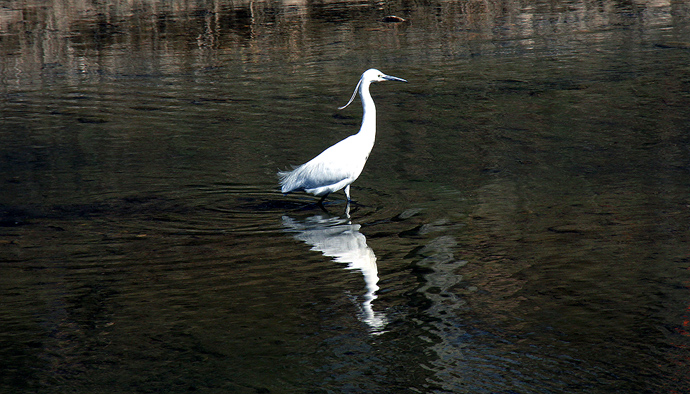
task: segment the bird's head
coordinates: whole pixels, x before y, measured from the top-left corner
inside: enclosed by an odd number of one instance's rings
[[[368,88],[368,87],[371,82],[391,81],[395,81],[408,82],[404,79],[388,75],[387,75],[376,69],[369,69],[363,73],[350,99],[347,104],[337,109],[341,110],[345,108],[351,104],[355,98],[360,87],[364,82],[364,86]]]
[[[408,82],[404,79],[400,78],[384,74],[384,73],[376,69],[372,68],[364,72],[361,77],[361,82],[367,81],[372,82],[391,81],[395,81]]]

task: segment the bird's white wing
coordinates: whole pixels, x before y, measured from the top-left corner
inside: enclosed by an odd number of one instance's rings
[[[363,166],[362,159],[352,155],[352,151],[351,146],[357,143],[356,139],[351,136],[330,147],[308,162],[294,169],[293,171],[280,173],[283,193],[298,190],[315,189],[335,185],[347,180],[351,180],[342,184],[341,188],[350,183],[359,175]],[[329,190],[329,193],[339,189]]]

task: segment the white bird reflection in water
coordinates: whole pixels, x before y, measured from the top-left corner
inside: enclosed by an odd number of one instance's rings
[[[374,312],[372,303],[377,297],[375,293],[379,288],[377,284],[379,280],[375,254],[371,248],[367,245],[365,236],[359,232],[360,225],[351,223],[349,219],[324,215],[316,215],[301,221],[283,215],[283,225],[291,232],[296,232],[295,238],[313,246],[311,250],[318,251],[324,255],[332,258],[336,262],[349,264],[346,268],[360,270],[364,277],[366,289],[361,308],[360,320],[367,324],[374,333],[381,333],[387,322],[384,312]]]

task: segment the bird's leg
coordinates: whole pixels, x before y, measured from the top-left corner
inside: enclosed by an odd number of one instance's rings
[[[347,185],[344,189],[345,194],[346,194],[348,206],[351,202],[350,189],[350,185]]]
[[[323,204],[328,194],[322,196],[318,203],[318,205],[324,212],[328,214],[329,213],[325,206]]]

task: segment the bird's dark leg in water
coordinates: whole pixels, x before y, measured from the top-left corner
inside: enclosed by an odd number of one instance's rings
[[[328,212],[323,203],[328,195],[327,193],[326,195],[322,196],[318,203],[318,205],[321,209],[327,213],[329,213]]]

